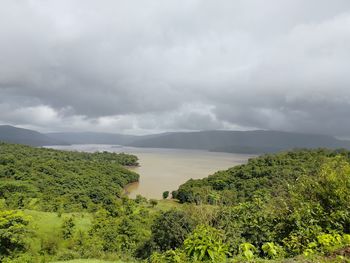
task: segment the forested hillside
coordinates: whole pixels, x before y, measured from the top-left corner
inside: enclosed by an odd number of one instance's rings
[[[107,207],[113,203],[116,197],[121,195],[122,189],[126,184],[137,181],[139,176],[123,167],[128,166],[137,165],[137,157],[132,155],[111,153],[85,153],[61,151],[56,150],[0,143],[0,198],[3,198],[6,204],[10,208],[33,208],[48,211],[79,211],[82,209],[95,209],[99,206]]]
[[[205,203],[220,202],[224,204],[235,204],[246,201],[250,201],[257,196],[278,196],[284,193],[289,186],[293,185],[304,176],[311,178],[317,175],[323,164],[335,156],[341,156],[344,160],[349,161],[350,157],[349,151],[343,150],[329,150],[325,149],[307,150],[300,149],[294,151],[265,155],[255,158],[250,159],[247,164],[236,166],[227,170],[218,172],[204,179],[190,180],[180,186],[178,190],[173,193],[182,202],[190,202]]]
[[[132,200],[121,194],[122,186],[138,179],[138,175],[127,170],[123,166],[137,165],[137,157],[124,154],[67,152],[0,143],[0,261],[8,263],[55,262],[78,259],[82,262],[93,262],[86,259],[97,259],[115,262],[148,262],[152,263],[185,262],[349,262],[350,249],[350,152],[343,150],[302,150],[262,156],[250,160],[248,164],[221,171],[202,180],[190,180],[173,193],[173,198],[178,198],[182,205],[176,200],[148,200],[140,195]]]
[[[317,150],[301,150],[271,155],[266,155],[249,160],[248,164],[235,167],[225,171],[220,171],[206,178],[197,180],[191,180],[180,186],[178,190],[173,192],[173,196],[184,203],[194,203],[198,205],[209,204],[219,207],[217,217],[213,218],[212,224],[218,229],[223,229],[230,248],[241,248],[240,243],[249,244],[244,249],[263,255],[266,249],[273,249],[275,254],[282,253],[286,256],[302,254],[309,256],[318,253],[327,254],[343,245],[349,245],[350,231],[350,152],[343,150],[334,151],[323,149]]]

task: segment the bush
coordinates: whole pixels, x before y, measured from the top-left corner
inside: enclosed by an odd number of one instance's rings
[[[155,219],[154,223],[151,228],[152,232],[153,241],[157,247],[162,251],[166,251],[171,249],[175,249],[181,246],[188,234],[192,231],[194,227],[194,223],[184,212],[176,210],[172,210],[165,212],[161,213],[159,217]]]
[[[189,257],[195,261],[199,260],[199,261],[222,262],[226,261],[226,256],[229,255],[228,247],[223,241],[223,233],[216,229],[209,226],[203,225],[199,225],[194,231],[184,242],[184,248],[187,255]]]
[[[255,246],[251,244],[246,242],[247,243],[242,243],[239,248],[240,248],[240,252],[241,256],[242,256],[247,260],[252,260],[254,257],[254,253],[258,251],[257,250]]]
[[[29,224],[30,218],[26,216],[21,212],[15,211],[0,211],[0,259],[10,255],[15,252],[21,252],[25,251],[26,247],[26,238],[29,233],[27,225]]]
[[[73,236],[75,224],[73,218],[71,217],[67,218],[65,218],[62,224],[62,227],[61,227],[63,239],[68,239],[72,237]]]
[[[156,252],[151,255],[150,260],[151,263],[183,263],[190,262],[187,257],[184,251],[178,249],[176,250],[169,250],[163,253],[163,254]]]
[[[270,259],[282,258],[284,256],[284,252],[282,247],[272,242],[266,242],[268,243],[264,243],[261,248],[266,257],[267,257]]]
[[[169,191],[164,191],[162,195],[163,197],[163,199],[167,199],[169,196]]]
[[[150,203],[152,207],[155,207],[158,203],[158,201],[154,199],[150,199]]]
[[[41,254],[53,255],[57,254],[57,253],[59,249],[59,241],[57,236],[50,236],[41,239],[41,251],[40,249]]]

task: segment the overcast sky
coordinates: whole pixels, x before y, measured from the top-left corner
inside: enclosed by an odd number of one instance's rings
[[[48,1],[2,0],[0,11],[0,123],[46,131],[98,131],[139,134],[164,131],[222,129],[267,129],[328,134],[350,138],[350,0],[344,0],[122,0],[52,0]]]

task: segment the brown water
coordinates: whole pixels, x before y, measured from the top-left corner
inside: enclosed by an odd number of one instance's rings
[[[167,190],[170,191],[175,190],[183,183],[192,178],[194,179],[203,178],[219,170],[223,170],[241,164],[246,163],[249,158],[253,157],[252,155],[240,154],[221,153],[195,150],[169,149],[123,147],[108,145],[74,145],[70,146],[55,146],[50,148],[69,150],[74,150],[90,152],[100,151],[123,152],[136,155],[139,159],[140,166],[131,169],[140,174],[140,178],[139,182],[128,185],[125,190],[129,192],[129,196],[134,198],[138,193],[148,198],[161,198],[163,192]]]

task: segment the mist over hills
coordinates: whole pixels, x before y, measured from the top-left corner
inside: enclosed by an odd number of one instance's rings
[[[138,140],[130,144],[131,146],[140,147],[173,148],[194,149],[198,149],[222,152],[249,153],[267,153],[296,148],[317,148],[321,147],[330,148],[350,148],[350,141],[339,140],[331,136],[323,135],[293,133],[287,132],[258,130],[254,131],[226,131],[217,130],[213,131],[170,133],[151,138]]]
[[[276,152],[296,148],[332,148],[330,149],[343,148],[350,149],[350,141],[336,139],[335,137],[324,135],[306,134],[286,132],[258,130],[252,131],[227,131],[221,130],[190,132],[178,132],[155,134],[140,136],[109,133],[87,132],[62,132],[42,134],[36,131],[6,125],[0,126],[0,141],[38,146],[53,145],[82,144],[113,144],[136,147],[163,148],[192,149],[215,151],[219,152],[248,153],[252,154]]]
[[[70,144],[118,144],[123,145],[128,144],[136,140],[139,136],[108,133],[88,132],[59,132],[55,133],[47,133],[46,135],[50,138],[55,140],[64,141]]]
[[[5,142],[12,143],[29,145],[33,146],[56,145],[65,145],[68,144],[64,141],[53,138],[50,137],[44,134],[32,130],[14,127],[15,126],[5,125],[0,125],[0,141]]]

